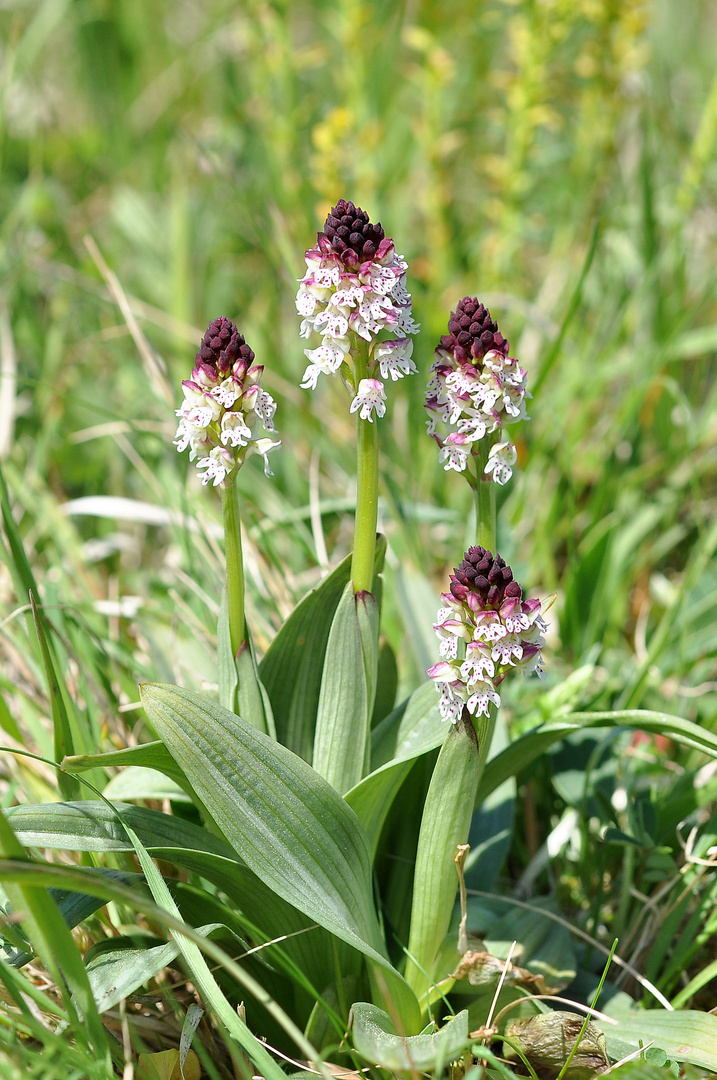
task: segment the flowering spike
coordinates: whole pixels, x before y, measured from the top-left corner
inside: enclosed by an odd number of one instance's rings
[[[254,365],[255,355],[235,325],[228,318],[220,317],[210,324],[199,347],[190,379],[183,382],[184,400],[176,415],[180,418],[174,442],[180,453],[190,447],[190,460],[198,459],[196,468],[203,472],[202,483],[226,484],[250,455],[258,453],[264,457],[266,475],[271,475],[266,454],[279,445],[279,441],[256,436],[259,422],[266,431],[274,432],[273,417],[277,407],[271,396],[261,388],[262,365]]]
[[[515,359],[508,356],[509,344],[500,332],[488,309],[475,298],[465,297],[451,314],[448,325],[448,333],[443,335],[435,353],[425,404],[429,415],[428,432],[440,447],[439,459],[446,470],[466,471],[470,455],[477,452],[474,444],[502,430],[503,426],[528,418],[525,411],[525,399],[531,397],[526,388],[527,375]],[[498,484],[505,484],[510,479],[517,454],[514,445],[506,440],[493,446],[483,472]],[[438,423],[449,429],[446,435],[437,431]]]
[[[335,374],[342,366],[359,397],[361,392],[357,384],[365,379],[394,381],[417,370],[412,359],[412,343],[408,336],[418,332],[419,326],[413,321],[410,296],[405,287],[407,263],[396,253],[393,241],[386,237],[382,225],[371,223],[367,213],[352,202],[340,199],[327,216],[323,231],[318,233],[316,245],[306,252],[307,273],[301,280],[295,304],[301,318],[301,337],[309,338],[314,331],[322,336],[320,347],[304,350],[310,362],[300,386],[314,390],[320,374]],[[368,345],[368,359],[365,372],[350,371],[350,363],[363,341]],[[378,340],[384,332],[391,337]]]
[[[543,633],[548,627],[541,617],[541,602],[536,599],[523,601],[523,591],[503,559],[481,546],[470,547],[450,578],[450,591],[441,595],[443,605],[438,612],[434,629],[440,641],[441,661],[427,671],[441,693],[439,708],[442,719],[457,723],[465,707],[470,714],[487,716],[491,703],[499,708],[501,701],[496,689],[511,669],[519,669],[526,675],[533,672],[542,677],[541,651],[545,643]]]

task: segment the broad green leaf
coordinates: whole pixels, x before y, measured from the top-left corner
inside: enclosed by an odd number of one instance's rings
[[[307,761],[311,760],[314,738],[314,727],[324,663],[324,656],[335,611],[350,576],[351,555],[345,560],[299,603],[277,634],[259,666],[260,676],[269,696],[275,719],[278,740]],[[382,536],[376,541],[375,574],[380,573],[386,549],[386,540]]]
[[[424,684],[404,703],[380,724],[374,731],[372,758],[384,761],[346,794],[345,799],[360,819],[374,851],[391,804],[409,771],[415,758],[440,746],[446,738],[447,728],[441,721],[433,684]]]
[[[219,612],[217,623],[217,669],[219,692],[219,701],[223,706],[233,712],[237,711],[238,674],[235,660],[232,650],[227,605],[227,591],[225,583],[222,589]],[[250,717],[244,717],[250,722]]]
[[[272,708],[267,692],[260,679],[256,662],[253,644],[249,636],[247,647],[241,649],[236,659],[236,667],[238,683],[237,692],[237,712],[256,728],[268,734],[275,739],[276,734]]]
[[[667,714],[645,710],[622,710],[610,712],[588,712],[567,714],[556,721],[546,723],[522,736],[488,763],[482,778],[478,795],[482,798],[510,777],[523,770],[544,753],[553,744],[570,733],[588,728],[627,727],[666,735],[681,744],[700,751],[712,758],[717,760],[717,736],[710,731],[682,718]]]
[[[517,941],[519,948],[514,953],[514,959],[519,958],[520,964],[534,974],[542,976],[550,988],[549,992],[555,992],[568,984],[576,977],[576,963],[574,943],[569,927],[542,913],[541,908],[558,915],[560,909],[549,899],[539,898],[532,901],[530,910],[508,906],[504,915],[494,923],[484,938],[485,949],[493,955],[503,960],[507,959],[513,942]],[[472,930],[472,921],[469,911],[468,930]]]
[[[376,692],[375,697],[371,724],[373,729],[393,710],[396,699],[398,687],[398,670],[394,650],[386,639],[380,641],[379,648]]]
[[[326,649],[316,720],[312,766],[342,795],[360,781],[365,773],[368,760],[370,723],[377,664],[378,608],[375,598],[369,593],[354,595],[353,582],[348,582],[333,619]]]
[[[717,1072],[717,1016],[693,1010],[638,1009],[610,1008],[609,1003],[605,1011],[619,1021],[617,1025],[599,1024],[604,1032],[609,1052],[611,1048],[611,1040],[617,1040],[633,1049],[654,1040],[655,1045],[663,1049],[669,1058],[677,1061],[690,1063]]]
[[[367,697],[367,728],[365,769],[368,769],[370,751],[369,734],[376,694],[376,688],[378,675],[380,610],[382,586],[381,578],[376,581],[376,594],[363,592],[356,596],[356,609],[366,683]]]
[[[405,984],[386,959],[373,901],[370,856],[366,837],[354,813],[332,787],[302,759],[228,711],[185,689],[148,683],[140,688],[149,721],[178,761],[215,822],[248,866],[278,895],[382,967],[381,972],[409,1026],[418,1023],[416,1003]]]
[[[357,1002],[352,1006],[353,1020],[352,1030],[354,1046],[367,1062],[397,1073],[406,1072],[429,1072],[439,1077],[449,1063],[459,1057],[470,1042],[468,1020],[468,1012],[464,1010],[453,1017],[439,1030],[432,1033],[424,1033],[409,1037],[399,1036],[391,1019],[386,1012],[369,1003]]]
[[[257,998],[293,1039],[297,1034],[302,1048],[307,1044],[295,1026],[258,983],[221,948],[214,942],[203,936],[168,912],[127,887],[109,879],[101,879],[82,868],[30,862],[23,858],[8,859],[0,858],[0,877],[7,887],[8,883],[15,883],[24,888],[36,888],[43,891],[52,886],[80,891],[99,896],[107,901],[114,900],[125,905],[192,942],[217,965],[223,967],[236,982]],[[278,1076],[272,1067],[271,1074]],[[94,1001],[89,995],[94,1010]]]
[[[25,846],[37,848],[62,848],[85,851],[131,851],[133,848],[117,815],[107,803],[86,801],[74,803],[22,804],[3,811],[11,822],[20,842]],[[154,851],[180,849],[212,854],[237,864],[237,855],[226,841],[191,823],[147,808],[118,804],[122,816],[143,838],[143,843]]]
[[[260,682],[253,645],[249,631],[245,628],[245,640],[236,657],[232,655],[231,638],[227,610],[226,585],[222,591],[217,627],[217,662],[220,703],[232,712],[236,712],[254,727],[275,737],[273,715],[266,691]]]
[[[71,929],[77,926],[103,905],[103,901],[92,895],[72,891],[49,888],[48,893],[56,904],[67,925]],[[137,885],[143,883],[142,875],[108,868],[92,868],[87,871],[99,877],[110,879],[129,885]],[[7,960],[15,967],[23,966],[32,959],[33,954],[24,950],[14,950],[6,945],[5,950]]]
[[[468,839],[471,849],[465,864],[465,880],[468,888],[492,889],[510,849],[513,832],[517,786],[515,778],[511,777],[496,789],[482,798],[473,815]],[[490,748],[491,760],[509,744],[507,725],[498,716]]]
[[[469,831],[478,780],[479,748],[475,730],[470,719],[461,718],[449,731],[434,768],[422,815],[415,868],[406,978],[421,1000],[430,992],[434,963],[449,927],[458,886],[458,878],[455,861],[458,845],[465,844]]]

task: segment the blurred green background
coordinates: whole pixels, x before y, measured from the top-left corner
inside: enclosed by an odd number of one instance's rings
[[[715,5],[701,0],[500,0],[265,2],[122,0],[5,0],[0,7],[1,450],[25,540],[49,602],[78,611],[123,660],[113,691],[132,701],[137,676],[212,679],[214,622],[221,581],[216,493],[200,488],[193,467],[170,446],[181,385],[207,323],[221,313],[235,319],[264,365],[284,446],[272,456],[273,483],[253,461],[240,476],[249,536],[250,616],[261,649],[295,600],[351,543],[354,437],[344,389],[328,380],[313,394],[297,389],[305,364],[293,300],[304,257],[332,201],[350,197],[381,222],[407,260],[415,314],[423,326],[414,354],[422,374],[395,385],[383,425],[383,525],[390,542],[385,628],[397,652],[403,688],[414,686],[436,654],[430,622],[447,572],[473,538],[470,492],[459,476],[444,473],[423,424],[425,374],[451,308],[467,293],[485,301],[529,375],[532,421],[517,431],[521,464],[501,498],[500,547],[531,594],[555,591],[550,664],[554,680],[580,662],[598,663],[584,700],[665,707],[692,718],[714,719],[717,593],[711,531],[717,493],[717,279]],[[199,516],[200,529],[150,524],[167,510]],[[90,496],[133,499],[121,504],[63,504]],[[19,603],[5,577],[1,595],[7,613]]]

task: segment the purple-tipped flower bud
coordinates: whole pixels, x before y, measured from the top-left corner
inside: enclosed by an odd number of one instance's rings
[[[476,298],[465,297],[449,318],[448,329],[436,350],[425,402],[429,415],[428,432],[440,446],[439,459],[447,470],[465,471],[469,456],[476,452],[474,444],[520,419],[528,419],[525,410],[525,399],[531,397],[526,388],[527,374],[508,353],[509,346],[489,312]],[[509,481],[517,455],[512,443],[508,440],[495,442],[483,471],[496,483],[503,484]],[[437,432],[437,424],[443,425],[447,432]]]
[[[465,361],[471,358],[480,362],[488,352],[495,351],[507,357],[509,344],[499,331],[497,323],[493,320],[487,308],[475,298],[466,297],[459,302],[456,312],[452,312],[448,324],[448,334],[441,336],[441,347],[451,354],[457,362]]]
[[[260,421],[264,430],[274,432],[273,421],[276,405],[270,395],[261,388],[262,366],[253,364],[255,354],[230,319],[220,317],[210,324],[200,345],[190,379],[183,382],[184,402],[176,414],[180,419],[174,442],[180,452],[190,447],[190,461],[199,458],[196,469],[203,470],[203,484],[212,480],[215,486],[230,480],[249,455],[260,454],[264,459],[265,474],[271,475],[267,457],[269,451],[279,445],[279,441],[256,436]]]
[[[347,267],[354,268],[364,261],[374,258],[381,243],[385,238],[384,230],[380,224],[372,224],[366,212],[352,202],[340,199],[327,216],[323,232],[318,233],[317,240],[319,244],[323,238],[328,239],[333,249]]]
[[[442,720],[457,722],[466,707],[470,714],[488,715],[490,705],[500,706],[500,698],[496,689],[511,669],[517,668],[528,674],[532,672],[542,676],[541,652],[545,643],[543,633],[548,628],[541,617],[541,602],[536,599],[524,601],[522,589],[503,559],[479,545],[469,549],[451,577],[450,591],[442,594],[443,607],[439,611],[434,629],[441,642],[440,653],[444,659],[427,671],[441,694],[439,705]]]
[[[332,374],[340,370],[356,392],[351,411],[361,408],[360,416],[366,420],[366,395],[361,396],[350,359],[362,339],[369,344],[368,377],[395,380],[416,371],[412,357],[412,342],[408,336],[417,333],[419,328],[412,318],[411,299],[405,287],[407,263],[396,254],[393,241],[386,237],[380,224],[371,223],[367,213],[353,203],[342,199],[331,210],[313,248],[306,252],[307,274],[301,279],[296,301],[297,310],[302,317],[300,336],[309,338],[314,331],[322,336],[322,345],[304,351],[310,362],[304,374],[301,387],[315,389],[320,374]],[[381,395],[376,395],[374,409],[379,416]],[[384,331],[390,338],[378,339]]]

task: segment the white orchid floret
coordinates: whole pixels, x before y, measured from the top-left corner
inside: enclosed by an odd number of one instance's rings
[[[375,411],[378,417],[382,417],[385,413],[386,407],[386,397],[383,385],[378,379],[362,379],[359,384],[358,391],[351,404],[350,413],[358,411],[361,419],[373,422],[373,412]]]
[[[493,445],[489,452],[489,457],[484,469],[485,475],[491,475],[493,480],[500,485],[504,485],[512,477],[512,467],[517,459],[517,452],[515,447],[509,440]]]
[[[279,440],[273,440],[269,438],[260,438],[249,443],[244,452],[244,459],[254,455],[260,455],[263,459],[265,476],[270,477],[273,475],[268,459],[268,454],[271,450],[280,446],[281,444]]]
[[[467,466],[468,457],[471,451],[473,441],[469,435],[459,432],[452,432],[446,439],[439,453],[439,463],[444,463],[445,472],[451,469],[460,472],[464,471]]]
[[[380,342],[374,350],[374,360],[378,362],[381,378],[385,380],[389,377],[394,381],[417,371],[414,361],[412,360],[413,342],[410,338],[397,338],[397,339]]]
[[[233,470],[235,462],[233,454],[227,449],[221,446],[212,448],[209,455],[197,462],[197,469],[204,470],[202,482],[205,486],[211,480],[214,486],[221,484]]]
[[[522,588],[514,581],[511,570],[499,556],[494,556],[483,547],[472,547],[466,553],[464,559],[451,576],[451,592],[442,594],[443,607],[439,610],[434,629],[440,641],[441,660],[427,672],[441,692],[439,707],[442,719],[457,722],[465,708],[470,715],[488,715],[491,706],[500,707],[500,698],[496,688],[511,670],[542,675],[541,656],[546,626],[541,616],[541,603],[538,599],[522,600]]]
[[[220,438],[222,445],[226,446],[239,447],[246,446],[252,437],[252,433],[251,428],[247,425],[245,417],[241,411],[228,412],[222,417]]]
[[[274,399],[260,386],[264,366],[253,364],[254,354],[232,322],[224,317],[210,324],[197,353],[191,379],[183,382],[184,400],[177,414],[180,419],[174,442],[180,452],[190,448],[190,461],[199,458],[197,468],[202,474],[202,484],[211,482],[216,486],[229,482],[248,456],[259,452],[263,457],[268,472],[266,453],[280,444],[277,440],[257,438],[256,431],[260,425],[267,431],[274,432],[273,418],[276,410]]]

